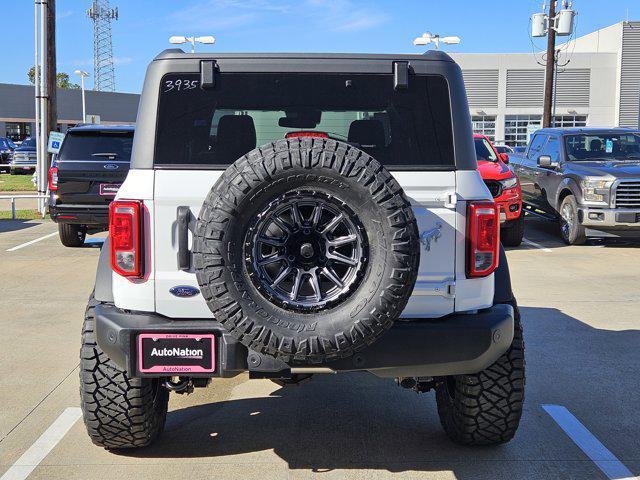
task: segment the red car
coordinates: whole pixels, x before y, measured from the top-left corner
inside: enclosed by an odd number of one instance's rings
[[[474,140],[479,172],[500,208],[501,228],[501,241],[506,246],[520,246],[524,235],[524,215],[522,211],[522,196],[521,187],[517,177],[507,166],[509,159],[508,154],[504,153],[500,154],[486,136],[474,133]]]

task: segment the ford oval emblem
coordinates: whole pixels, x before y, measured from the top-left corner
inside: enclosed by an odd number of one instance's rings
[[[116,164],[106,164],[102,167],[105,169],[110,170],[115,170],[119,168],[120,167]]]
[[[183,298],[186,297],[192,297],[198,295],[200,292],[198,288],[192,286],[182,285],[180,286],[174,286],[169,290],[172,295]]]

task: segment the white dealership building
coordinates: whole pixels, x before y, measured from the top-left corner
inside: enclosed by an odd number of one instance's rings
[[[577,38],[556,48],[561,48],[555,92],[555,126],[639,127],[640,107],[640,22],[624,21]],[[505,142],[511,146],[526,145],[528,125],[540,125],[542,116],[545,69],[542,52],[510,54],[485,54],[459,53],[450,55],[460,64],[463,71],[474,129],[478,133],[483,133],[498,142]]]

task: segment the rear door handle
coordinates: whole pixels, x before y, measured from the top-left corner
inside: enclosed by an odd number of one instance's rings
[[[178,244],[178,251],[177,256],[178,268],[181,270],[186,271],[190,270],[191,264],[191,253],[188,246],[189,223],[191,218],[190,208],[187,206],[179,206],[177,210],[177,222]]]

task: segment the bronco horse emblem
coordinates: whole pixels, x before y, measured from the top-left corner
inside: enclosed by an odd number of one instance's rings
[[[432,241],[436,242],[442,235],[441,231],[442,225],[439,221],[433,228],[422,232],[420,236],[420,242],[423,244],[426,251],[430,251],[431,247],[431,243]]]

